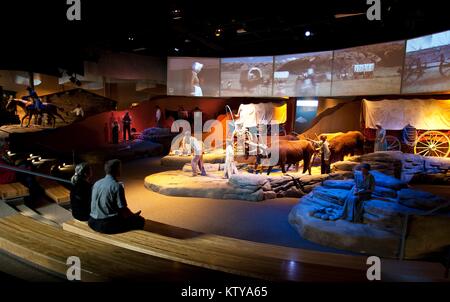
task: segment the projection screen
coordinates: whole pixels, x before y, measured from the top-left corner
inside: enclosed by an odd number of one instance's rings
[[[272,96],[273,59],[273,56],[267,56],[263,57],[253,57],[225,58],[221,59],[221,96]]]
[[[333,66],[332,91],[332,96],[359,95],[390,94],[400,94],[402,68],[404,57],[405,41],[391,42],[362,46],[334,51]]]
[[[402,89],[402,93],[433,92],[438,92],[450,90],[450,30],[444,32],[433,34],[409,40],[407,40],[406,51]]]
[[[220,60],[216,58],[179,57],[168,57],[167,86],[167,95],[192,96],[204,96],[217,97],[219,96],[220,82]]]
[[[333,51],[327,51],[323,52],[319,52],[299,54],[285,55],[275,57],[274,85],[273,92],[273,96],[287,96],[291,97],[300,96],[329,96],[331,92],[332,61],[333,55]]]

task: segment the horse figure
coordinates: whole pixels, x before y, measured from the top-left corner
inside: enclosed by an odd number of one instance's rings
[[[28,116],[28,123],[26,127],[29,127],[33,115],[38,116],[38,115],[42,117],[45,112],[53,122],[51,123],[54,129],[56,122],[56,118],[55,116],[59,117],[62,121],[66,123],[64,119],[58,112],[58,108],[61,112],[65,109],[59,107],[54,104],[50,103],[41,103],[39,110],[32,101],[30,101],[19,99],[10,99],[7,104],[6,108],[11,111],[15,110],[17,106],[21,107],[25,112],[25,116],[21,120],[21,127],[24,121]]]

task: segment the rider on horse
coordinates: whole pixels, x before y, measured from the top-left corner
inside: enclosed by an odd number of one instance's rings
[[[34,89],[30,87],[27,87],[27,92],[28,90],[29,94],[28,96],[24,96],[23,99],[28,100],[30,100],[28,105],[26,106],[32,106],[29,108],[34,109],[35,109],[39,111],[44,108],[44,105]]]

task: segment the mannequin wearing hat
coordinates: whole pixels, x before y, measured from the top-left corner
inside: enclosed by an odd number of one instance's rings
[[[201,169],[200,170],[201,176],[206,176],[206,171],[204,167],[203,158],[203,146],[202,142],[198,140],[198,139],[191,135],[190,131],[186,131],[184,134],[183,143],[185,149],[187,145],[190,150],[188,151],[193,151],[193,156],[191,162],[192,172],[192,176],[197,176],[197,168]]]
[[[355,184],[349,192],[344,202],[342,209],[326,208],[321,208],[312,212],[311,215],[324,220],[336,220],[341,219],[356,223],[363,223],[364,206],[364,202],[371,199],[372,194],[375,188],[375,178],[370,172],[371,166],[364,162],[360,167],[360,171],[355,171],[354,176]]]

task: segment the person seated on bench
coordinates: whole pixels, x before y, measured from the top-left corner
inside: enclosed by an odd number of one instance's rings
[[[76,219],[82,221],[88,221],[90,216],[91,202],[92,185],[90,180],[92,176],[92,170],[90,166],[86,163],[79,163],[75,168],[75,173],[71,179],[73,185],[70,194],[70,200],[72,212],[72,216]]]
[[[106,176],[95,183],[93,187],[92,194],[91,212],[88,223],[91,228],[97,232],[109,234],[124,232],[136,229],[143,229],[146,220],[140,216],[141,211],[134,213],[128,208],[125,196],[124,185],[117,181],[121,171],[121,161],[116,159],[105,162],[105,170]]]

